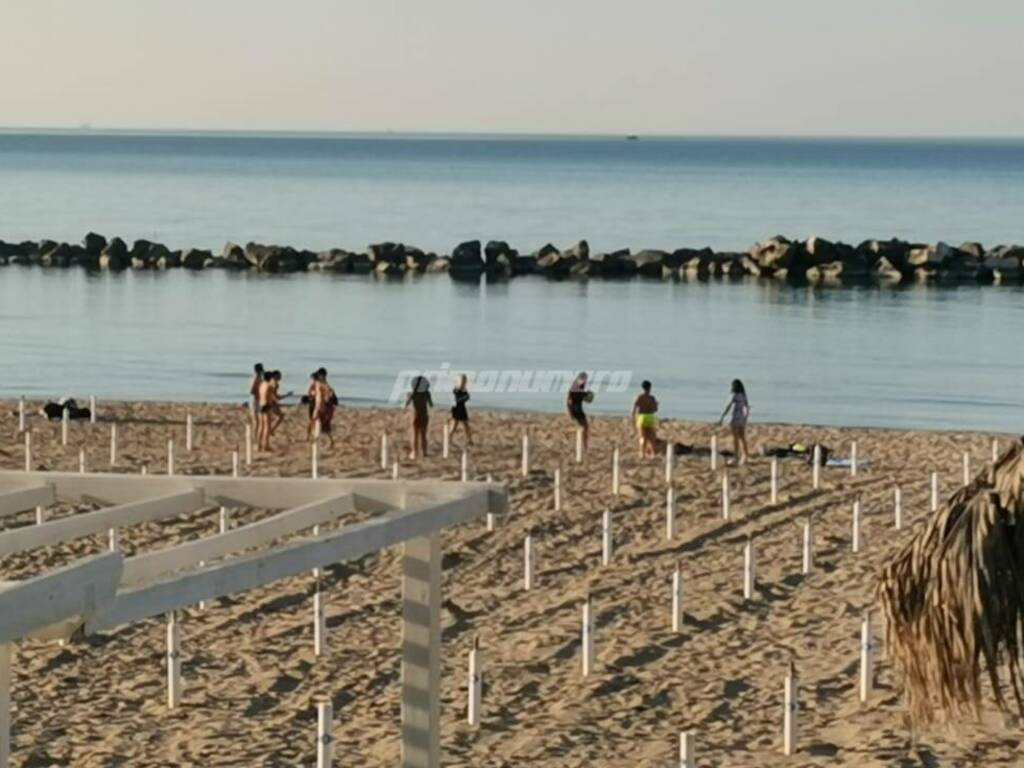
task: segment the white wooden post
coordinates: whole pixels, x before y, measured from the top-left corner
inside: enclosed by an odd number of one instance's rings
[[[524,589],[528,591],[532,589],[534,577],[534,564],[535,564],[532,540],[532,536],[528,534],[524,540]]]
[[[110,435],[110,464],[113,468],[117,463],[117,424],[111,424]]]
[[[673,445],[670,441],[667,440],[665,450],[665,482],[671,484],[673,477],[673,466],[674,462]]]
[[[696,768],[695,747],[695,734],[692,732],[681,732],[679,735],[679,764],[680,768]]]
[[[168,709],[174,709],[180,705],[182,680],[181,675],[180,627],[174,611],[167,614],[167,670],[168,692]]]
[[[147,464],[143,464],[140,469],[140,474],[144,476],[148,475],[148,466]]]
[[[313,429],[312,433],[313,441],[318,441],[322,435],[322,425],[319,416],[314,422]]]
[[[388,445],[387,434],[383,433],[381,436],[380,447],[380,463],[382,471],[388,469]]]
[[[66,407],[62,409],[61,426],[61,440],[62,446],[68,446],[69,416],[69,411]]]
[[[227,532],[230,526],[230,519],[228,507],[221,506],[219,512],[219,533],[223,534]]]
[[[996,463],[999,458],[999,443],[998,439],[993,439],[991,448],[992,456],[992,463]]]
[[[236,449],[232,453],[232,478],[239,478],[239,453]]]
[[[819,444],[815,444],[812,453],[812,482],[814,491],[820,489],[821,449]]]
[[[897,484],[894,489],[894,527],[897,531],[902,529],[902,515],[901,488]]]
[[[318,578],[313,598],[314,618],[314,654],[318,657],[326,654],[326,637],[327,633],[326,616],[324,601],[324,597]]]
[[[932,512],[936,512],[938,508],[938,497],[939,493],[938,488],[938,474],[934,470],[931,474],[931,493],[930,508]]]
[[[756,571],[755,556],[752,542],[749,538],[744,548],[743,596],[745,600],[749,600],[753,599],[756,576]]]
[[[718,452],[717,439],[717,435],[712,434],[710,441],[710,467],[713,472],[717,469]]]
[[[112,552],[118,551],[119,547],[119,542],[118,529],[113,527],[108,530],[108,550]]]
[[[969,486],[971,478],[970,463],[970,454],[965,451],[962,456],[963,472],[963,486]]]
[[[440,768],[441,588],[441,548],[439,531],[434,531],[427,536],[407,541],[404,545],[402,569],[403,576],[402,591],[403,619],[401,688],[402,694],[402,755],[401,764],[403,768]]]
[[[9,642],[0,644],[0,768],[8,768],[11,751],[11,714],[12,654],[13,644]]]
[[[618,445],[613,448],[612,463],[612,491],[613,495],[619,495],[620,478],[619,461],[620,457]]]
[[[865,613],[861,626],[860,676],[860,699],[862,703],[867,701],[873,689],[873,658],[872,635],[870,613]]]
[[[398,480],[400,468],[398,460],[392,462],[392,480]]]
[[[482,661],[478,638],[474,636],[473,645],[469,653],[468,674],[468,694],[467,721],[470,726],[479,726],[482,694],[482,684],[483,680]]]
[[[18,432],[24,432],[26,428],[26,405],[24,396],[20,396],[18,404]]]
[[[676,515],[674,494],[674,490],[671,486],[667,489],[666,496],[666,536],[668,540],[672,540],[676,534]]]
[[[770,502],[773,506],[778,503],[778,461],[777,457],[772,457],[770,467]]]
[[[528,434],[524,433],[522,437],[521,468],[522,476],[527,477],[529,473],[529,439]]]
[[[461,481],[466,483],[468,480],[468,453],[463,449],[461,453],[460,473]]]
[[[36,525],[43,525],[46,521],[46,511],[45,507],[41,506],[36,506],[35,511],[35,519]]]
[[[486,527],[487,531],[492,532],[495,530],[496,524],[496,515],[492,513],[488,512],[486,516]],[[486,482],[489,484],[493,482],[492,476],[489,472],[486,476]]]
[[[561,511],[561,475],[559,467],[554,469],[554,511]]]
[[[730,518],[730,498],[729,475],[727,471],[722,474],[722,489],[721,493],[722,503],[722,519],[728,521]]]
[[[803,529],[802,562],[802,574],[806,575],[810,574],[813,564],[813,530],[812,523],[809,518],[804,524]]]
[[[610,564],[613,556],[613,549],[614,545],[613,540],[612,521],[611,510],[605,509],[602,515],[602,565],[606,566]]]
[[[442,459],[448,459],[450,451],[449,440],[450,440],[449,433],[449,427],[447,423],[442,423]]]
[[[681,633],[684,623],[683,589],[681,567],[677,562],[672,577],[672,592],[671,596],[672,614],[672,631],[675,633]]]
[[[250,423],[246,423],[245,428],[245,463],[248,468],[252,463],[252,427]]]
[[[578,427],[576,430],[575,458],[577,464],[582,463],[583,459],[583,429]]]
[[[595,627],[592,604],[589,594],[583,603],[582,612],[582,673],[584,677],[589,676],[594,668],[594,635]]]
[[[324,700],[317,703],[318,716],[317,733],[317,768],[332,768],[334,756],[333,719],[333,706],[331,700]]]
[[[97,420],[97,402],[95,396],[90,396],[90,423],[95,424]]]
[[[795,670],[792,663],[784,683],[784,713],[783,736],[783,751],[785,755],[792,755],[796,753],[798,736],[797,724],[798,704],[798,684]]]
[[[167,444],[167,474],[170,476],[174,475],[174,442],[173,438],[169,438]]]
[[[31,431],[27,430],[24,433],[24,468],[25,472],[32,472],[32,448]]]
[[[86,457],[85,450],[83,447],[79,452],[79,474],[86,474]]]
[[[851,476],[856,476],[857,474],[858,455],[857,448],[857,443],[855,440],[851,442],[851,461],[850,466]]]
[[[860,552],[861,546],[861,504],[860,499],[856,499],[853,503],[852,524],[852,552],[856,554]]]

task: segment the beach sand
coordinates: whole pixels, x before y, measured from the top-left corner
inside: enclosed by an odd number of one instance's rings
[[[678,733],[695,731],[698,766],[1010,766],[1024,763],[1020,726],[990,711],[981,722],[910,733],[897,680],[885,657],[880,614],[874,620],[878,649],[875,695],[861,705],[857,691],[860,627],[881,567],[928,513],[929,473],[936,469],[946,494],[962,483],[961,454],[969,450],[976,470],[991,458],[991,435],[754,424],[750,445],[821,441],[843,456],[855,439],[863,465],[855,478],[840,468],[822,471],[823,490],[813,492],[809,464],[782,459],[779,504],[769,504],[769,459],[757,457],[748,466],[731,469],[732,520],[721,519],[720,472],[711,471],[707,457],[682,457],[675,466],[677,537],[666,540],[664,459],[641,461],[625,418],[596,418],[585,463],[574,463],[574,432],[566,416],[472,411],[477,444],[470,453],[470,474],[507,484],[512,511],[489,533],[481,520],[444,533],[443,764],[451,766],[678,766]],[[164,620],[154,619],[69,645],[27,640],[15,649],[13,766],[289,766],[315,763],[316,699],[329,694],[335,709],[336,765],[393,767],[399,758],[399,553],[395,549],[327,569],[328,653],[313,657],[312,578],[294,578],[182,613],[184,704],[172,713],[166,709]],[[227,405],[101,403],[99,424],[72,424],[69,447],[60,447],[60,426],[32,417],[35,463],[49,470],[77,470],[79,449],[86,447],[88,468],[109,471],[109,423],[117,420],[121,450],[117,471],[164,473],[168,436],[177,440],[177,473],[230,473],[232,450],[242,447],[246,409]],[[321,476],[391,477],[379,467],[380,434],[389,432],[394,457],[405,444],[406,412],[342,408],[336,418],[337,447],[321,451]],[[310,458],[304,438],[304,410],[292,409],[275,451],[242,471],[260,476],[309,476]],[[217,510],[120,531],[125,554],[217,532]],[[107,547],[103,536],[4,558],[0,579],[24,578]],[[456,438],[449,460],[441,459],[441,409],[430,424],[433,456],[414,464],[401,458],[402,477],[458,480],[461,438]],[[782,756],[783,677],[791,660],[800,675],[799,754]],[[466,724],[466,663],[474,635],[484,652],[483,723],[475,730]],[[14,402],[2,403],[0,468],[24,468]],[[596,671],[581,677],[580,638],[581,602],[589,593],[596,615]],[[711,425],[666,421],[660,432],[674,440],[707,446]],[[681,635],[671,628],[671,574],[678,563],[683,575],[686,622]],[[757,554],[757,584],[753,600],[742,600],[743,547],[750,536]],[[802,524],[813,515],[815,560],[810,576],[800,576]],[[601,516],[607,508],[613,515],[615,550],[611,565],[601,566]],[[523,540],[532,531],[537,563],[534,590],[523,589]],[[851,508],[858,495],[863,503],[863,551],[851,553]],[[622,493],[611,495],[612,444],[622,449]],[[519,474],[522,432],[531,434],[533,469],[526,479]],[[905,528],[893,530],[893,487],[902,485]],[[184,452],[185,411],[194,415],[196,450]],[[561,466],[562,510],[553,509],[553,469]],[[3,522],[29,525],[33,512]],[[240,511],[236,523],[267,512]],[[58,505],[53,516],[74,511]]]

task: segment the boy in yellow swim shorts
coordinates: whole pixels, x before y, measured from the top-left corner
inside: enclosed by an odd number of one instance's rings
[[[632,410],[632,417],[637,431],[639,450],[642,457],[655,457],[657,452],[657,416],[658,404],[656,399],[651,393],[652,383],[646,380],[641,385],[642,391],[635,399]]]

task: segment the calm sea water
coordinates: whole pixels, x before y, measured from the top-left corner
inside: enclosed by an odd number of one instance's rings
[[[241,400],[255,359],[286,372],[285,388],[302,390],[308,371],[323,363],[346,402],[386,402],[399,371],[449,365],[452,371],[604,369],[632,371],[630,392],[599,394],[595,411],[626,411],[638,380],[651,378],[668,416],[717,418],[733,376],[745,379],[757,420],[1024,431],[1024,366],[1017,338],[1024,319],[1024,290],[1011,287],[812,289],[760,284],[666,284],[656,281],[552,283],[532,278],[473,287],[435,275],[388,282],[354,276],[125,273],[114,275],[8,267],[0,270],[0,395]],[[855,242],[870,236],[1024,243],[1024,142],[661,139],[301,138],[0,135],[0,239],[79,239],[87,231],[217,248],[227,239],[360,248],[373,240],[397,239],[444,252],[463,238],[502,238],[523,250],[587,237],[593,248],[703,246],[737,250],[768,234],[823,235]],[[474,406],[561,410],[561,394],[475,394]]]

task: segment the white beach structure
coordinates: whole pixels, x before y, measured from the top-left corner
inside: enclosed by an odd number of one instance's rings
[[[23,581],[0,581],[0,768],[8,768],[10,760],[10,696],[13,644],[25,638],[70,640],[156,617],[174,617],[175,612],[343,561],[355,559],[395,545],[402,544],[402,767],[429,768],[440,765],[441,579],[441,529],[508,510],[505,490],[497,484],[359,479],[244,478],[216,476],[97,474],[0,471],[0,515],[12,515],[57,501],[101,506],[43,523],[0,530],[0,556],[191,513],[204,508],[254,508],[279,511],[273,515],[202,538],[126,557],[117,551],[79,560]],[[169,675],[171,702],[179,696],[180,676]],[[188,632],[178,617],[167,636]],[[346,518],[358,513],[360,522],[346,522]],[[178,648],[168,648],[179,664]]]

